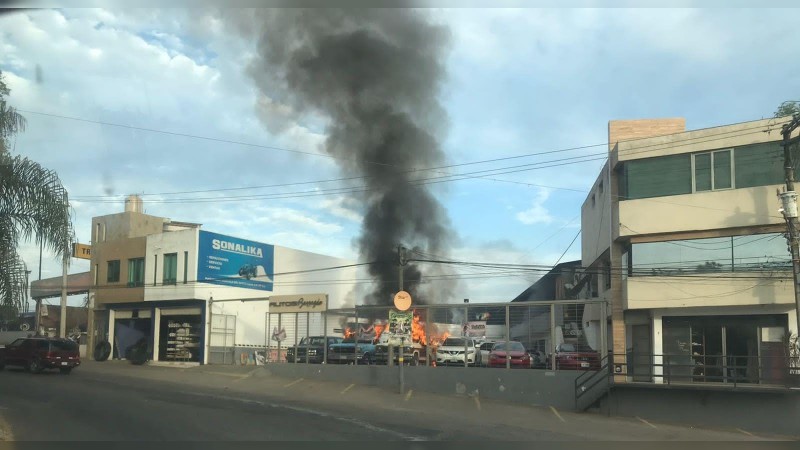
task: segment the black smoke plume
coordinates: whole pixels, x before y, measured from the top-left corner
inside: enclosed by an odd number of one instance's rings
[[[371,304],[391,304],[393,295],[398,289],[397,246],[401,244],[437,255],[448,254],[449,222],[443,207],[426,186],[413,181],[441,174],[417,169],[441,166],[445,159],[438,141],[446,124],[446,116],[438,98],[445,75],[445,59],[450,33],[445,27],[432,24],[420,12],[406,9],[378,10],[308,10],[281,9],[257,11],[250,23],[258,30],[257,56],[248,71],[261,92],[260,104],[270,106],[262,118],[275,118],[275,110],[291,115],[320,115],[327,123],[325,149],[348,175],[363,176],[368,191],[356,194],[364,207],[364,221],[358,242],[361,261],[379,261],[369,269],[376,282],[375,288],[364,301]],[[438,301],[443,299],[420,299],[421,267],[410,263],[405,270],[405,287],[415,299],[415,303]],[[266,124],[274,129],[279,120]]]

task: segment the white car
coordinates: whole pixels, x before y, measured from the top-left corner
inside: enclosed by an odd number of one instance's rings
[[[491,353],[492,349],[495,344],[495,341],[485,341],[480,343],[478,350],[479,354],[479,366],[488,366],[489,360],[489,354]]]
[[[476,348],[475,341],[471,338],[449,337],[436,349],[436,359],[437,365],[455,365],[464,366],[465,356],[465,346],[466,348],[466,360],[469,365],[473,365],[480,364],[480,354]]]

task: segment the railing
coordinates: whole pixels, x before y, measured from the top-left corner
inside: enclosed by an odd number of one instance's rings
[[[611,364],[610,366],[611,353],[600,359],[600,368],[596,371],[587,371],[576,377],[574,382],[575,402],[575,411],[583,411],[600,398],[608,393],[611,386]]]
[[[715,384],[734,387],[741,385],[758,385],[796,387],[800,378],[800,361],[796,358],[790,358],[782,355],[772,356],[761,355],[747,356],[732,355],[680,354],[662,354],[628,353],[613,355],[625,359],[625,364],[619,364],[620,369],[615,371],[616,375],[633,377],[633,381],[650,381],[659,380],[661,384],[688,383]]]

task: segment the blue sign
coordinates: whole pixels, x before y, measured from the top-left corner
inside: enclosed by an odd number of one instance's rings
[[[258,290],[273,291],[274,267],[274,246],[266,244],[200,230],[199,235],[198,266],[198,282],[203,282]]]

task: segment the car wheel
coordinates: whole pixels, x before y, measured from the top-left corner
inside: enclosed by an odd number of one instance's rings
[[[368,365],[372,365],[372,358],[371,354],[367,353],[365,353],[362,358],[363,364]]]
[[[29,331],[31,326],[30,325],[29,323],[23,322],[25,323],[21,323],[19,326],[20,331]]]
[[[63,367],[59,369],[59,370],[62,375],[68,375],[71,373],[72,369],[71,367]]]
[[[35,374],[38,373],[42,372],[43,368],[41,364],[38,360],[39,359],[34,359],[29,362],[28,367],[28,371]]]
[[[414,366],[419,366],[419,355],[418,353],[414,353],[412,357],[411,365]]]

